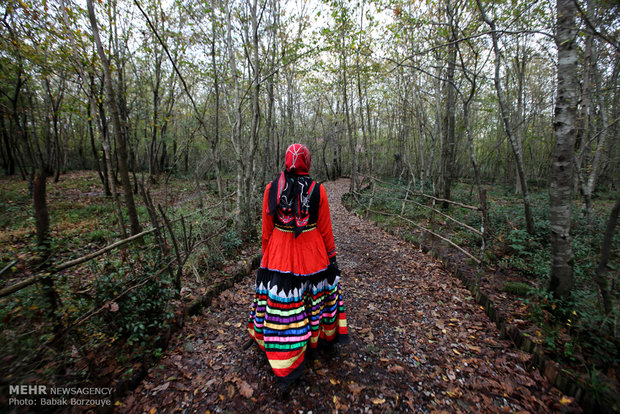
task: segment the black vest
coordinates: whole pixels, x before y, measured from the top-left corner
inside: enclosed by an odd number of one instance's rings
[[[318,213],[320,201],[320,184],[306,176],[294,176],[283,172],[272,181],[269,193],[269,214],[273,216],[274,224],[279,230],[293,232],[298,236],[301,232],[315,229],[318,218]]]

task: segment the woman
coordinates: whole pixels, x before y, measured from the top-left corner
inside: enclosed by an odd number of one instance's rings
[[[311,158],[308,150],[303,144],[293,144],[287,149],[285,157],[285,168],[274,181],[267,185],[264,194],[262,214],[262,260],[257,275],[255,287],[256,291],[249,322],[249,334],[266,354],[270,364],[279,381],[281,391],[285,392],[294,380],[303,374],[307,353],[323,346],[346,341],[348,337],[347,324],[339,285],[340,275],[336,262],[336,252],[327,197],[324,187],[312,180],[308,174]]]

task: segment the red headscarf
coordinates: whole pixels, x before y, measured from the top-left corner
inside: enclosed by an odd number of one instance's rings
[[[285,156],[285,168],[272,183],[269,195],[268,214],[277,217],[284,224],[293,226],[296,237],[303,232],[310,218],[310,200],[316,186],[316,182],[312,180],[308,173],[311,162],[310,151],[302,144],[296,143],[288,147]]]
[[[285,167],[287,172],[298,175],[308,175],[311,163],[311,157],[308,148],[302,144],[298,143],[289,146],[285,155]]]

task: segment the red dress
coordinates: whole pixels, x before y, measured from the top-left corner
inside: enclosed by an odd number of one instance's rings
[[[323,185],[313,182],[307,197],[310,205],[310,218],[296,238],[294,226],[283,222],[287,219],[277,214],[269,215],[269,197],[276,191],[270,191],[272,186],[277,185],[277,179],[266,187],[263,202],[262,249],[263,255],[260,267],[257,273],[255,296],[248,325],[250,335],[266,353],[273,371],[282,383],[288,384],[303,373],[306,350],[316,348],[321,344],[327,344],[348,339],[347,323],[340,288],[340,271],[329,263],[336,254],[327,195]]]

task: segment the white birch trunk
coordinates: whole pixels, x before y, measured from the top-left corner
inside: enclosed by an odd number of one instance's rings
[[[558,72],[557,97],[555,111],[555,121],[556,145],[552,160],[552,166],[549,191],[550,201],[551,255],[552,259],[549,288],[557,297],[564,297],[568,296],[574,284],[573,275],[573,256],[572,241],[570,233],[571,221],[572,182],[574,148],[576,133],[575,124],[577,83],[575,78],[577,57],[577,52],[575,43],[576,31],[575,17],[576,13],[576,7],[573,0],[557,0],[557,33],[556,42],[558,50]]]

